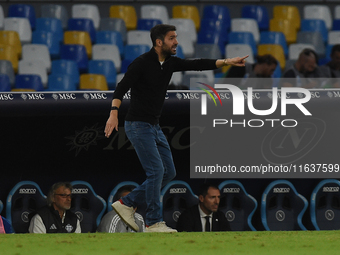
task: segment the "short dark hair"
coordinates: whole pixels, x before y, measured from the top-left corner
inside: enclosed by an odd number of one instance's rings
[[[312,49],[308,48],[306,48],[302,50],[299,56],[300,57],[303,53],[303,55],[310,56],[314,55],[316,62],[317,64],[318,62],[318,56],[316,52]]]
[[[208,193],[209,188],[213,188],[218,190],[220,189],[216,186],[217,185],[211,184],[204,183],[206,184],[202,184],[199,189],[199,195],[202,195],[204,198]]]
[[[122,196],[123,193],[128,192],[132,192],[136,187],[132,185],[125,185],[119,188],[114,196],[113,201],[115,201],[119,200]]]
[[[331,56],[332,56],[336,53],[334,52],[340,52],[340,44],[335,44],[332,48],[331,52]]]
[[[55,196],[55,192],[58,188],[62,187],[65,187],[66,189],[70,189],[70,191],[72,191],[72,187],[71,183],[67,182],[59,182],[54,184],[53,184],[50,189],[48,193],[47,199],[47,203],[50,207],[52,204],[54,194]]]
[[[261,64],[265,63],[266,64],[271,65],[273,64],[278,65],[278,62],[275,57],[270,54],[264,54],[266,55],[257,56],[257,63]]]
[[[156,40],[159,39],[163,41],[167,33],[171,31],[176,31],[176,27],[172,25],[163,24],[159,24],[150,29],[150,36],[154,47],[155,45],[156,47]]]

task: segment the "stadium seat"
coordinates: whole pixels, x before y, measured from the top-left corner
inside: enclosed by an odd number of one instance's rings
[[[68,74],[50,74],[48,78],[48,85],[46,91],[76,91],[77,89],[77,84],[73,76]]]
[[[28,18],[27,19],[29,20],[32,30],[34,30],[36,25],[36,16],[35,9],[32,5],[24,4],[10,4],[8,8],[8,12],[7,17]]]
[[[300,194],[296,190],[292,183],[286,180],[277,180],[270,183],[266,188],[262,195],[261,204],[261,219],[264,226],[266,230],[271,231],[278,231],[301,230],[307,230],[305,226],[302,223],[302,218],[308,206],[308,201]]]
[[[317,54],[319,58],[321,58],[325,57],[325,45],[323,41],[322,35],[318,32],[299,31],[297,37],[297,43],[299,43],[312,44],[314,47]]]
[[[76,62],[78,66],[78,70],[82,73],[87,71],[88,65],[88,59],[85,46],[84,45],[74,44],[64,45],[66,44],[62,45],[61,46],[60,55],[60,59],[68,60],[72,60]]]
[[[198,204],[198,198],[193,192],[189,184],[183,181],[176,180],[169,183],[162,189],[161,194],[161,208],[164,221],[166,222],[168,226],[175,229],[177,224],[178,219],[180,215],[184,210],[189,208],[197,204]]]
[[[170,19],[169,22],[170,25],[174,25],[176,28],[176,32],[178,36],[178,40],[180,41],[183,37],[185,37],[189,35],[193,43],[196,43],[197,39],[197,34],[196,30],[195,25],[192,19],[187,19],[177,18],[175,19]]]
[[[18,70],[18,74],[26,74],[39,75],[42,83],[45,88],[47,87],[48,77],[44,62],[41,60],[21,60],[19,61]],[[17,81],[17,76],[16,79]]]
[[[37,31],[43,31],[52,32],[58,40],[60,42],[64,41],[63,40],[63,29],[61,20],[56,18],[37,18],[36,21],[36,31],[33,32],[33,33]]]
[[[117,75],[116,84],[118,84],[123,78],[125,74],[126,73],[120,73],[118,74]]]
[[[9,193],[7,197],[6,208],[6,217],[10,223],[13,227],[15,233],[27,233],[29,225],[29,220],[28,216],[29,214],[46,205],[46,196],[42,192],[40,188],[37,183],[30,181],[21,181],[15,185]]]
[[[195,49],[195,58],[220,59],[222,58],[222,55],[219,46],[215,44],[196,44]]]
[[[277,65],[274,71],[274,72],[271,77],[273,78],[273,86],[271,87],[278,87],[280,83],[280,79],[282,75],[283,71],[283,69],[282,71],[280,65]],[[284,68],[287,68],[287,59],[286,62],[286,67]]]
[[[98,6],[94,4],[76,4],[72,5],[72,18],[87,18],[92,20],[94,25],[95,29],[98,30],[100,25],[100,14]]]
[[[96,34],[96,44],[112,44],[117,45],[118,48],[121,56],[122,58],[124,55],[124,43],[120,32],[116,31],[111,31],[108,30],[104,31],[97,31]]]
[[[17,89],[25,89],[37,91],[43,91],[47,85],[47,83],[45,87],[44,84],[42,82],[41,76],[37,74],[17,74],[15,80],[15,84],[14,88]]]
[[[0,73],[0,92],[6,92],[11,91],[11,86],[9,76],[6,74],[4,74]]]
[[[339,31],[340,29],[340,19],[334,19],[332,25],[332,30],[335,31]]]
[[[72,187],[72,196],[71,211],[77,215],[80,221],[81,229],[82,233],[95,232],[106,209],[106,204],[104,199],[95,193],[92,187],[89,183],[82,181],[71,181]]]
[[[221,194],[221,197],[219,206],[219,210],[224,213],[229,223],[231,231],[250,231],[248,230],[256,231],[252,224],[252,217],[257,207],[257,203],[256,199],[247,193],[243,185],[238,181],[233,180],[229,180],[223,182],[218,186]]]
[[[257,5],[246,5],[242,7],[241,17],[244,18],[251,18],[256,20],[260,31],[265,31],[269,29],[269,16],[267,8],[265,6]]]
[[[121,59],[119,50],[117,46],[118,45],[102,44],[95,44],[93,47],[93,55],[92,59],[95,60],[110,60],[114,63],[116,70],[117,73],[120,72],[121,66]]]
[[[161,5],[146,4],[141,6],[141,18],[144,19],[159,19],[164,24],[169,24],[169,15],[166,6],[162,5]]]
[[[225,55],[225,45],[227,44],[228,40],[228,33],[226,32],[224,33],[218,30],[212,29],[204,28],[203,23],[201,29],[199,32],[197,36],[197,44],[217,44],[219,47],[222,55]],[[179,44],[181,44],[184,38],[181,38],[181,41],[180,39]],[[220,21],[215,21],[218,22]]]
[[[212,87],[214,83],[214,74],[213,70],[205,70],[203,71],[186,71],[183,73],[182,80],[182,85],[183,85],[189,88],[192,88],[191,79],[193,78],[198,79],[203,83],[210,84]]]
[[[177,45],[175,57],[176,56],[180,58],[184,58],[184,55],[182,47],[179,45]]]
[[[257,23],[256,20],[248,18],[235,18],[231,20],[231,31],[234,32],[249,32],[253,33],[254,38],[256,43],[259,43],[260,37],[259,28]]]
[[[329,31],[328,36],[328,44],[330,45],[334,45],[339,43],[340,41],[340,31]]]
[[[22,47],[19,35],[17,31],[9,31],[5,30],[7,31],[0,31],[0,44],[5,45],[9,45],[15,48],[17,52],[17,57],[20,58],[21,58],[22,51]]]
[[[11,31],[15,31],[18,33],[20,40],[22,44],[29,43],[31,43],[32,37],[32,31],[31,26],[28,19],[26,18],[5,18],[4,23],[4,30]]]
[[[230,32],[229,35],[229,43],[232,44],[247,44],[251,46],[254,55],[257,55],[257,43],[255,42],[253,34],[250,32]]]
[[[132,62],[134,60],[128,59],[123,59],[121,64],[121,68],[120,73],[126,73],[129,66]],[[116,79],[117,81],[117,78]]]
[[[77,86],[79,83],[79,78],[80,76],[78,67],[77,62],[76,62],[72,60],[61,59],[57,59],[52,61],[51,73],[54,74],[67,75],[71,75],[74,82]]]
[[[147,45],[141,44],[143,45],[137,44],[135,45],[125,45],[124,50],[124,59],[131,60],[131,61],[133,60],[144,53],[148,52],[150,49],[151,48]]]
[[[92,45],[90,36],[88,32],[82,31],[65,31],[64,34],[64,44],[66,45],[71,44],[75,45],[74,44],[82,45],[85,47],[88,59],[90,59],[92,55]]]
[[[69,18],[68,13],[65,6],[58,4],[45,4],[41,5],[41,18],[55,18],[61,20],[62,25],[63,29],[66,29],[67,27],[67,23]]]
[[[260,44],[278,44],[282,46],[286,57],[288,56],[288,50],[287,41],[286,43],[285,35],[281,32],[266,31],[262,31],[260,34]]]
[[[195,25],[196,31],[199,31],[201,22],[200,19],[200,15],[197,6],[191,5],[174,5],[172,9],[172,18],[188,18],[193,20]]]
[[[110,8],[109,13],[110,11],[109,16],[111,18],[119,18],[124,20],[127,30],[135,30],[137,27],[137,15],[134,6],[128,5],[112,5]]]
[[[330,7],[326,5],[304,5],[303,10],[304,15],[304,19],[320,19],[325,21],[327,29],[330,30],[332,27],[332,15],[330,9]]]
[[[299,56],[303,49],[308,48],[313,49],[315,52],[315,48],[312,44],[302,43],[294,43],[296,44],[291,44],[289,45],[289,49],[288,60],[297,60]]]
[[[5,60],[0,60],[0,74],[4,74],[8,76],[11,86],[13,86],[15,81],[15,76],[11,61]]]
[[[18,71],[18,63],[19,63],[17,51],[13,46],[0,44],[0,60],[7,60],[11,62],[14,72],[17,73]]]
[[[316,32],[320,32],[320,33],[322,36],[324,43],[327,44],[328,40],[328,30],[326,27],[325,21],[320,19],[303,19],[301,22],[301,31]]]
[[[300,29],[301,23],[301,18],[299,10],[297,6],[287,5],[275,5],[273,8],[273,19],[280,20],[288,20],[291,25],[291,27],[294,27],[296,31]]]
[[[286,39],[287,44],[295,43],[297,39],[297,30],[295,26],[294,27],[295,22],[291,20],[287,19],[276,19],[276,18],[270,20],[270,24],[269,31],[276,32],[282,32],[284,35]]]
[[[335,6],[334,13],[334,19],[340,19],[340,5],[336,5],[338,6]]]
[[[108,86],[109,89],[115,89],[116,81],[116,70],[114,64],[111,60],[90,60],[88,64],[89,64],[88,71],[89,74],[100,74],[105,76]]]
[[[182,85],[183,75],[183,73],[181,72],[174,72],[169,83],[169,85],[176,85],[174,86]]]
[[[50,58],[55,59],[56,59],[60,57],[60,42],[58,37],[55,33],[46,31],[35,30],[32,35],[32,44],[40,44],[45,45],[48,49],[50,56]]]
[[[316,230],[336,230],[340,229],[340,184],[339,180],[333,179],[327,179],[320,182],[314,189],[311,195],[310,206],[310,214],[312,223]]]
[[[202,19],[207,19],[224,20],[222,21],[229,24],[228,28],[229,26],[230,28],[230,22],[231,20],[230,15],[230,11],[228,7],[223,5],[204,5]]]
[[[151,48],[153,45],[150,36],[150,32],[148,31],[142,31],[134,30],[132,31],[128,31],[127,34],[127,43],[128,45],[143,44],[147,45]]]
[[[104,91],[108,90],[108,87],[105,76],[100,74],[90,74],[86,73],[88,74],[81,74],[80,77],[79,89],[84,90],[99,90]]]
[[[156,25],[161,24],[162,24],[162,21],[159,19],[138,19],[137,24],[137,30],[143,30],[150,31],[150,29]]]
[[[249,55],[248,59],[247,57],[247,62],[252,64],[253,63],[255,62],[254,57],[254,55],[251,46],[246,44],[227,44],[225,50],[225,57],[227,58],[231,58],[236,57]]]
[[[5,17],[3,9],[1,5],[0,6],[0,29],[1,31],[4,27],[4,19]]]
[[[123,42],[126,43],[126,35],[127,31],[124,20],[119,18],[102,18],[100,24],[100,30],[103,31],[116,31],[120,33],[122,38]]]
[[[194,56],[195,52],[194,44],[191,39],[190,37],[182,37],[179,41],[179,45],[181,46],[183,53],[186,59],[187,58],[192,58]],[[203,39],[201,43],[206,43]],[[211,42],[206,42],[209,43]]]
[[[89,35],[92,43],[94,43],[96,38],[96,30],[93,23],[93,20],[88,18],[70,18],[68,21],[68,30],[71,31],[83,31],[88,32]]]
[[[24,44],[22,48],[22,60],[33,61],[37,60],[41,60],[44,64],[46,72],[50,72],[51,68],[51,60],[49,50],[47,46],[42,44]]]
[[[261,56],[267,54],[269,54],[273,56],[278,61],[280,65],[282,70],[284,70],[285,66],[285,55],[283,49],[281,45],[273,44],[262,44],[258,45],[258,55]]]

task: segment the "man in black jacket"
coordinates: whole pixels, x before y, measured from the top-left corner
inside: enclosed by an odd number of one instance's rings
[[[129,109],[125,119],[125,132],[131,143],[135,149],[147,177],[146,181],[126,196],[111,205],[122,219],[129,227],[138,232],[139,228],[134,219],[134,208],[142,203],[147,205],[146,214],[146,232],[176,232],[176,230],[169,228],[162,219],[160,204],[160,193],[162,188],[175,177],[176,173],[169,144],[166,139],[159,125],[159,120],[167,89],[172,76],[173,72],[191,70],[199,71],[216,69],[226,65],[244,66],[246,56],[229,59],[205,59],[185,60],[171,55],[176,55],[176,48],[178,44],[176,31],[176,27],[169,25],[161,24],[152,28],[150,32],[153,48],[148,52],[140,56],[133,61],[115,91],[113,97],[110,114],[105,127],[105,134],[108,138],[114,130],[118,130],[118,111],[125,93],[131,88],[131,97]]]
[[[201,186],[199,197],[199,204],[192,207],[182,212],[178,220],[176,229],[180,232],[184,231],[187,232],[199,232],[222,231],[226,231],[230,230],[229,224],[223,212],[217,210],[220,202],[220,192],[217,186],[207,184]]]
[[[48,205],[38,210],[37,212],[29,216],[33,218],[30,220],[29,233],[81,233],[81,229],[79,220],[77,216],[69,210],[71,207],[71,198],[72,184],[65,182],[60,182],[53,185],[50,189],[47,199],[47,203]]]

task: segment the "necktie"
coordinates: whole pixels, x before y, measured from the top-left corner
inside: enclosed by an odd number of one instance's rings
[[[206,232],[210,232],[210,220],[209,222],[210,216],[205,216],[204,218],[206,219],[205,230]]]

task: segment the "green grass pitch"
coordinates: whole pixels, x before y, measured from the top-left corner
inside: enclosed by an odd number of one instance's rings
[[[304,254],[309,255],[336,254],[340,254],[340,231],[279,231],[275,232],[267,231],[261,231],[257,232],[219,232],[201,233],[197,232],[193,233],[115,233],[111,234],[105,233],[71,234],[16,234],[0,235],[0,255],[38,255],[42,254],[46,255],[55,254],[61,255],[114,254],[130,255],[173,254],[179,255],[184,254],[213,254],[236,255],[240,254],[251,255],[263,255],[268,254],[283,255]]]

